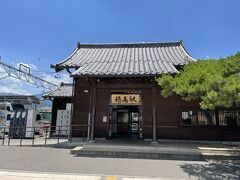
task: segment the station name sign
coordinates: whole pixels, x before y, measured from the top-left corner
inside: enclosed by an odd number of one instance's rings
[[[141,98],[140,94],[111,94],[111,104],[114,105],[141,105]]]

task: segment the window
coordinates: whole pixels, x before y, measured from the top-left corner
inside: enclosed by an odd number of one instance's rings
[[[184,125],[216,125],[216,123],[214,113],[213,111],[194,110],[191,110],[187,111],[183,111],[181,114],[181,124]]]
[[[42,115],[42,119],[45,121],[49,121],[50,123],[51,119],[51,113],[47,112],[41,113]]]
[[[218,110],[217,113],[213,110],[186,110],[181,112],[181,125],[185,126],[192,125],[200,125],[198,126],[207,125],[217,125],[217,121],[219,121],[218,125],[222,126],[235,127],[240,126],[240,111],[236,110],[231,110],[227,109],[229,110]]]
[[[117,117],[118,115],[118,123],[128,123],[128,117],[129,117],[127,112],[118,112]]]
[[[7,114],[7,120],[10,121],[11,119],[11,114]]]
[[[24,106],[25,105],[19,104],[12,104],[13,110],[24,110],[25,109]]]
[[[219,125],[223,126],[227,126],[232,127],[239,126],[240,124],[240,112],[236,110],[219,110],[218,115],[219,113]]]
[[[36,121],[38,121],[42,120],[41,116],[42,115],[38,114],[36,116]]]
[[[0,104],[0,110],[5,110],[5,104]]]
[[[10,106],[7,106],[6,109],[7,111],[11,111],[11,110]]]
[[[131,112],[131,121],[134,122],[138,122],[139,120],[139,114],[135,112]]]

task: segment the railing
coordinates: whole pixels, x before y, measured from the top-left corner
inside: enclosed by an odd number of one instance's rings
[[[28,141],[27,145],[35,146],[36,145],[45,145],[49,144],[48,141],[51,141],[50,144],[59,144],[61,139],[62,139],[66,140],[63,142],[67,142],[72,143],[73,137],[73,130],[75,134],[74,137],[80,138],[82,139],[77,141],[80,141],[85,142],[85,141],[87,137],[87,132],[88,126],[86,125],[73,125],[69,126],[54,126],[32,127],[20,127],[8,128],[4,127],[0,128],[0,140],[2,140],[2,142],[0,145],[4,146],[5,145],[18,145],[22,146],[23,144],[23,140]],[[36,143],[36,140],[38,140],[38,143]]]

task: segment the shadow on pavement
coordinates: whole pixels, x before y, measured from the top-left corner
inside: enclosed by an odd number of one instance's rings
[[[240,179],[240,160],[222,160],[220,161],[212,160],[205,164],[190,164],[186,163],[180,166],[181,169],[190,176],[192,177],[196,177],[199,179]]]

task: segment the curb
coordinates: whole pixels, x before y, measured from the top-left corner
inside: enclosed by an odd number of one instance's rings
[[[209,159],[229,160],[230,159],[240,159],[240,153],[238,152],[215,151],[195,152],[187,152],[173,151],[171,152],[167,151],[157,152],[149,151],[149,152],[138,150],[140,151],[134,151],[118,150],[90,149],[82,147],[76,147],[70,151],[70,153],[76,156],[89,157],[99,157],[122,158],[143,159],[152,159],[173,160],[180,160],[195,161]]]

